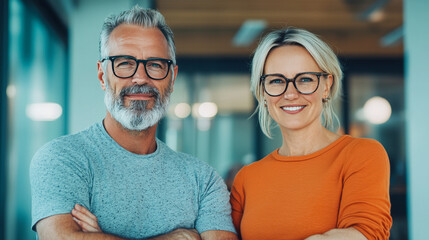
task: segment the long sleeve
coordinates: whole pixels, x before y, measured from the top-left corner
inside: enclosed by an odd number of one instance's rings
[[[234,226],[236,230],[238,235],[240,236],[240,225],[244,209],[244,203],[245,199],[244,194],[243,179],[244,169],[241,169],[237,174],[234,180],[231,190],[230,201],[232,209],[232,213],[231,214]]]
[[[348,157],[343,169],[343,190],[339,213],[338,224],[339,228],[355,227],[369,239],[388,239],[392,221],[390,214],[389,185],[390,170],[389,161],[387,154],[383,147],[376,141],[367,139],[364,141],[359,141],[347,152]]]

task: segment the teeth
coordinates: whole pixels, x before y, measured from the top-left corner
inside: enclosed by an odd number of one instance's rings
[[[289,111],[296,111],[301,109],[305,107],[303,106],[298,106],[294,107],[282,107],[282,109]]]

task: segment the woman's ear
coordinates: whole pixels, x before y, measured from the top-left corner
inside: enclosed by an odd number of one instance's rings
[[[333,76],[334,75],[330,74],[326,77],[324,93],[323,97],[326,98],[328,98],[330,93],[331,88],[334,82]]]

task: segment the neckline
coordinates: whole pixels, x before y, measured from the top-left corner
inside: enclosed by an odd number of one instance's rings
[[[104,138],[112,144],[114,148],[119,151],[126,156],[136,158],[143,158],[145,159],[153,157],[157,155],[158,155],[161,150],[162,146],[162,142],[157,138],[155,138],[155,139],[157,146],[156,150],[152,153],[143,155],[139,154],[136,154],[127,150],[120,145],[110,136],[106,130],[102,121],[98,123],[97,124],[98,130],[99,130]]]
[[[285,156],[281,155],[278,153],[279,149],[274,150],[271,154],[274,159],[278,161],[303,161],[311,159],[321,155],[327,152],[342,142],[347,139],[349,139],[352,137],[349,135],[344,135],[339,138],[324,148],[321,149],[313,153],[305,155],[299,156]]]

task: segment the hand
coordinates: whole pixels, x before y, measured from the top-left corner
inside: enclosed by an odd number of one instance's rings
[[[98,224],[98,222],[97,217],[84,207],[78,204],[77,203],[71,213],[75,222],[80,226],[83,232],[95,232],[102,233],[102,231]]]
[[[193,229],[177,229],[167,234],[157,237],[153,238],[153,240],[201,240],[200,236],[197,230]]]
[[[332,229],[322,234],[318,234],[310,236],[304,240],[325,240],[323,239],[330,240],[334,240],[338,239],[341,240],[345,239],[352,240],[367,240],[367,238],[360,232],[353,227],[348,227],[350,228],[340,229]]]
[[[318,235],[313,235],[307,238],[304,239],[306,240],[321,240],[326,238],[322,235],[320,234],[316,234]]]

